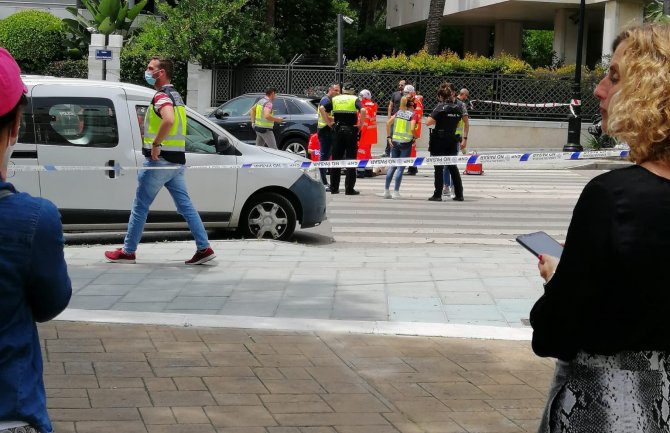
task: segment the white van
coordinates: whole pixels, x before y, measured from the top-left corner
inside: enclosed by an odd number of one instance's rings
[[[19,140],[12,156],[7,179],[19,190],[54,201],[60,210],[65,231],[126,229],[137,185],[137,170],[123,170],[143,165],[142,130],[144,116],[155,91],[141,86],[115,82],[24,76],[30,102],[23,117]],[[278,168],[187,169],[186,177],[189,193],[207,228],[238,228],[244,236],[285,240],[291,237],[298,223],[304,228],[319,225],[326,217],[326,195],[317,169]],[[308,161],[296,154],[244,144],[197,112],[188,109],[186,166],[217,165],[239,165],[257,162],[287,163]],[[179,229],[187,227],[166,190],[162,190],[153,204],[147,222],[146,229]],[[116,171],[29,171],[11,170],[12,165],[121,167]]]

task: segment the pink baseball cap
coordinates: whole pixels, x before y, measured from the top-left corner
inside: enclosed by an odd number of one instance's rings
[[[28,92],[28,91],[20,76],[20,69],[15,60],[6,49],[0,47],[0,116],[3,116],[11,111],[18,103],[22,95]]]

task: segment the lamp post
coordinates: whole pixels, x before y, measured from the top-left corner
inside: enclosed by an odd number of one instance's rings
[[[337,14],[337,74],[336,80],[339,85],[341,90],[342,87],[343,75],[343,22],[346,22],[347,24],[351,24],[355,21],[351,18],[342,14]]]
[[[572,98],[570,104],[572,112],[568,120],[568,132],[567,143],[563,148],[563,152],[570,152],[583,151],[583,147],[580,143],[581,125],[581,78],[582,54],[584,31],[585,5],[585,0],[581,0],[580,3],[578,29],[577,47],[576,54],[576,67],[574,81],[572,87]]]

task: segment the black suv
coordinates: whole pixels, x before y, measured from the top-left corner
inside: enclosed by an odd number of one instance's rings
[[[279,149],[307,157],[307,145],[310,135],[316,132],[318,117],[317,109],[318,99],[282,94],[277,94],[273,102],[273,111],[275,116],[281,117],[285,120],[280,123],[275,123],[274,132],[277,143]],[[210,119],[221,126],[243,142],[254,144],[256,137],[250,119],[249,111],[264,94],[260,93],[248,93],[232,99],[221,105],[208,115]]]

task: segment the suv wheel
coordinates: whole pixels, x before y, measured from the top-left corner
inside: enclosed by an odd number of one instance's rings
[[[294,153],[306,158],[308,157],[307,146],[307,142],[303,138],[297,137],[289,137],[285,142],[282,150],[292,153]]]
[[[243,237],[261,239],[266,238],[285,241],[291,238],[296,227],[297,219],[295,210],[292,203],[280,194],[269,192],[259,194],[255,195],[249,199],[243,210],[240,221],[239,229]]]

